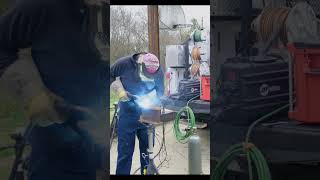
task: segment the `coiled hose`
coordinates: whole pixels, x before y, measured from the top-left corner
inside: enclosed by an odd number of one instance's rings
[[[273,33],[275,32],[279,32],[279,37],[281,41],[284,45],[286,45],[288,41],[287,35],[286,22],[290,9],[285,7],[268,7],[264,8],[260,16],[260,21],[258,29],[258,33],[261,41],[267,42],[271,38]]]
[[[253,145],[254,144],[248,143],[249,144],[242,143],[244,144],[241,143],[234,145],[222,156],[221,160],[216,167],[214,171],[212,176],[212,180],[224,180],[224,177],[227,171],[229,164],[233,161],[234,157],[238,155],[239,154],[246,154],[247,156],[248,162],[250,158],[250,162],[253,161],[253,163],[257,171],[257,175],[259,180],[271,180],[271,177],[267,163],[264,157],[258,148]],[[248,168],[250,169],[248,170],[252,172],[252,166]]]
[[[192,110],[189,106],[185,106],[187,107],[182,108],[177,114],[174,121],[174,135],[175,133],[176,138],[179,142],[184,144],[187,143],[188,140],[195,131],[196,127],[195,118],[195,116]],[[188,121],[188,127],[186,131],[184,132],[182,132],[179,125],[183,115],[186,114]]]
[[[266,160],[260,150],[253,144],[249,142],[251,133],[254,127],[259,123],[270,117],[275,114],[289,107],[289,105],[287,104],[265,115],[257,120],[252,124],[249,127],[246,135],[245,142],[234,145],[228,150],[223,155],[218,163],[215,168],[212,175],[211,176],[211,180],[224,180],[224,176],[226,175],[228,168],[229,164],[233,161],[235,157],[241,154],[246,154],[246,157],[248,162],[249,176],[250,180],[253,180],[253,166],[255,167],[257,174],[258,180],[271,180],[271,176],[269,168]]]
[[[195,47],[197,46],[193,47],[191,54],[192,58],[192,60],[196,61],[200,61],[201,59],[201,54],[200,47]]]

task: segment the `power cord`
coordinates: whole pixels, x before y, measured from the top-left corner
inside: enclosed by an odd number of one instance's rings
[[[269,168],[267,162],[265,158],[259,149],[253,144],[249,142],[252,131],[255,126],[273,115],[289,107],[289,104],[286,105],[281,107],[263,116],[250,125],[247,132],[244,143],[239,143],[233,146],[225,152],[216,166],[211,176],[211,180],[223,180],[227,172],[229,164],[234,160],[235,156],[239,155],[240,154],[246,154],[247,159],[248,163],[249,177],[250,180],[253,180],[253,169],[255,169],[257,173],[258,180],[271,180],[271,176]],[[252,167],[254,166],[255,168]]]
[[[159,161],[160,161],[159,165],[156,167],[159,169],[161,168],[164,162],[168,161],[167,158],[168,156],[166,148],[165,137],[166,133],[165,128],[165,122],[163,122],[162,125],[162,140],[161,144],[160,141],[158,137],[161,136],[157,133],[155,133],[155,137],[157,141],[160,146],[160,148],[158,152],[156,154],[154,158],[155,160],[158,156],[159,157]],[[164,159],[161,162],[161,157],[160,159],[161,153],[164,153],[165,155]],[[140,167],[136,169],[133,174],[137,174],[140,169],[141,171],[141,167]]]
[[[155,160],[158,156],[160,162],[158,166],[157,167],[158,169],[162,168],[164,163],[169,161],[168,158],[167,147],[166,149],[165,135],[170,132],[166,132],[165,127],[165,122],[163,122],[162,125],[162,140],[159,151],[156,154],[154,158]],[[195,99],[199,97],[201,95],[196,95],[196,96],[187,101],[187,107],[188,107],[190,102]],[[140,167],[136,169],[133,174],[137,174],[140,169],[141,171],[141,167]],[[160,142],[158,138],[159,134],[156,133],[155,135],[158,142],[160,145]],[[163,154],[165,155],[163,160],[161,160],[161,153],[165,153]],[[195,117],[194,119],[193,117],[194,122],[192,126],[193,127],[195,127]],[[175,126],[173,126],[170,131],[175,128]],[[190,109],[192,112],[191,108]],[[192,116],[194,117],[194,115]],[[192,113],[193,115],[193,112]],[[189,120],[189,117],[188,118]]]
[[[174,125],[173,127],[176,138],[179,142],[183,144],[187,143],[189,138],[193,135],[196,129],[195,116],[192,110],[189,106],[189,103],[193,100],[200,96],[201,95],[196,95],[198,96],[195,96],[189,100],[188,101],[185,107],[182,108],[177,114],[174,121]],[[180,122],[182,118],[182,116],[187,116],[188,123],[188,127],[186,128],[185,132],[182,132],[180,129]]]

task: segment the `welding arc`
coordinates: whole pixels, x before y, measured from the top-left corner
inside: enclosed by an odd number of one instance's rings
[[[261,14],[258,32],[260,40],[267,42],[271,38],[273,33],[278,31],[280,39],[284,46],[285,45],[286,45],[288,41],[287,34],[286,21],[290,10],[289,8],[281,7],[265,7]]]

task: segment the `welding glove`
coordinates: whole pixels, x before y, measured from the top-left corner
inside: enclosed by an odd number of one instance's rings
[[[123,90],[124,91],[120,91],[118,94],[118,97],[120,101],[129,101],[130,99],[128,96],[127,92]]]
[[[124,101],[122,102],[128,101],[130,100],[127,93],[124,88],[119,77],[117,77],[115,81],[111,84],[111,88],[116,94],[120,101]]]
[[[28,118],[36,124],[40,126],[47,126],[51,125],[55,123],[63,123],[67,118],[67,114],[63,112],[58,111],[57,108],[60,104],[64,104],[64,100],[60,97],[58,96],[46,89],[44,89],[44,90],[36,95],[30,99],[30,101],[27,105],[26,110],[27,108],[27,114]]]
[[[138,99],[139,97],[135,95],[134,95],[127,91],[126,94],[127,92],[127,98],[128,96],[129,100],[133,100],[133,101]]]

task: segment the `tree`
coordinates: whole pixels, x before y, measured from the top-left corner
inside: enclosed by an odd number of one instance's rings
[[[136,11],[131,10],[130,7],[116,6],[111,6],[110,11],[110,64],[112,64],[121,57],[129,55],[134,53],[141,52],[148,52],[148,29],[147,8],[145,5]],[[164,62],[165,58],[166,45],[178,45],[184,42],[190,35],[195,29],[200,29],[201,27],[196,18],[191,19],[192,27],[175,30],[170,30],[160,29],[159,33],[160,45],[160,61]]]
[[[199,24],[197,19],[193,18],[192,17],[191,22],[192,22],[191,31],[193,31],[197,29],[199,30],[202,29],[202,26]]]
[[[186,40],[194,30],[200,30],[202,28],[197,19],[193,18],[191,20],[192,24],[190,28],[185,29],[181,29],[180,32],[181,39]]]
[[[134,53],[141,52],[146,52],[148,47],[148,31],[147,18],[146,7],[142,7],[137,11],[135,12],[127,8],[119,6],[111,6],[110,11],[110,56],[111,64],[121,57],[129,55]]]

